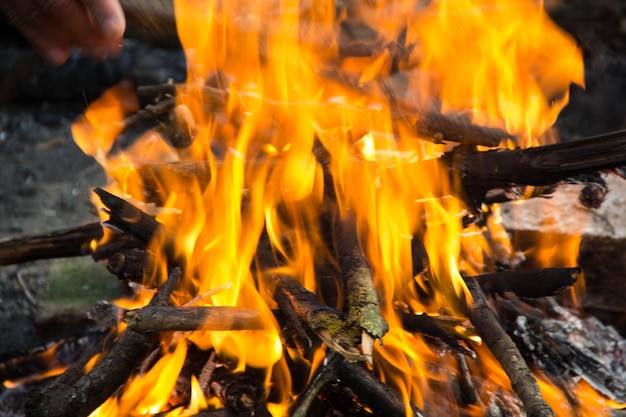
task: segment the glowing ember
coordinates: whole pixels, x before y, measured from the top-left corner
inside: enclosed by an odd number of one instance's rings
[[[122,86],[106,94],[73,128],[74,137],[85,152],[97,158],[114,181],[108,189],[149,212],[175,236],[160,236],[149,244],[163,264],[143,280],[147,284],[164,275],[168,255],[184,265],[185,281],[180,290],[188,298],[231,283],[230,289],[210,295],[203,303],[216,306],[243,306],[258,310],[267,326],[264,330],[193,332],[176,336],[150,371],[129,381],[122,393],[106,402],[92,416],[167,412],[173,384],[185,358],[186,340],[205,350],[213,348],[236,372],[254,368],[262,373],[272,415],[285,415],[295,397],[278,326],[271,309],[277,307],[269,288],[278,275],[296,278],[307,290],[321,293],[319,267],[336,263],[320,218],[333,217],[330,223],[349,235],[352,225],[361,248],[336,248],[340,258],[360,259],[364,253],[369,264],[356,265],[349,276],[371,272],[376,294],[359,287],[369,301],[356,313],[352,304],[343,329],[351,339],[345,343],[332,328],[315,329],[324,341],[350,358],[368,359],[379,378],[400,393],[407,405],[438,407],[448,413],[454,402],[446,385],[457,358],[438,355],[421,337],[403,330],[397,310],[456,318],[450,327],[479,353],[470,363],[472,374],[483,382],[472,414],[482,414],[498,389],[512,390],[506,376],[488,350],[479,346],[464,317],[471,298],[461,276],[493,271],[497,261],[516,262],[504,229],[495,221],[463,228],[462,220],[471,209],[458,197],[462,190],[443,165],[434,163],[448,148],[436,142],[441,137],[426,138],[414,127],[432,115],[452,114],[479,125],[502,129],[522,147],[534,143],[550,127],[568,98],[569,83],[582,83],[582,59],[573,41],[548,19],[541,5],[533,1],[483,0],[349,2],[280,0],[203,1],[175,0],[180,40],[187,54],[188,84],[177,88],[174,126],[188,146],[181,150],[156,131],[149,131],[122,152],[111,149],[125,117],[134,107]],[[146,187],[146,165],[202,160],[203,175],[160,175],[152,168],[157,187]],[[422,239],[430,259],[427,275],[414,270],[413,239]],[[191,404],[167,415],[189,415],[208,406],[194,379]],[[281,261],[271,266],[256,261],[261,247]],[[542,384],[543,391],[555,406],[561,399]],[[591,408],[602,402],[596,397],[588,403]],[[296,299],[292,288],[284,293]],[[371,340],[382,339],[385,348]]]

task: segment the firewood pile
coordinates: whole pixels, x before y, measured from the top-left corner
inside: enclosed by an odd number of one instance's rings
[[[377,286],[366,234],[355,209],[342,198],[344,185],[338,177],[337,152],[329,148],[331,141],[316,137],[311,150],[320,173],[315,179],[320,187],[313,216],[299,217],[304,207],[279,204],[270,218],[284,226],[277,237],[274,224],[263,224],[254,241],[252,261],[242,267],[253,279],[247,285],[260,294],[271,317],[264,316],[263,309],[247,305],[211,305],[212,296],[230,290],[229,284],[199,292],[200,271],[180,249],[180,232],[174,227],[184,223],[185,212],[172,214],[182,220],[171,225],[157,220],[171,198],[197,190],[202,195],[220,179],[221,169],[229,163],[225,137],[245,124],[245,115],[233,110],[227,77],[218,71],[199,87],[169,83],[136,88],[142,104],[114,126],[120,134],[157,128],[179,156],[178,160],[138,165],[127,189],[141,189],[141,199],[95,188],[103,221],[39,236],[31,236],[0,242],[0,264],[5,265],[45,258],[86,255],[106,264],[110,273],[142,292],[151,294],[146,306],[129,308],[102,302],[89,312],[96,330],[80,343],[83,351],[63,360],[68,369],[42,386],[34,387],[26,404],[27,415],[40,417],[89,416],[99,407],[107,408],[133,391],[135,378],[164,373],[171,356],[181,363],[176,375],[169,375],[161,407],[149,415],[184,415],[193,403],[196,416],[270,416],[281,396],[290,398],[288,407],[278,413],[295,416],[355,415],[400,416],[468,415],[475,413],[492,416],[549,416],[601,407],[603,413],[626,402],[626,341],[612,329],[562,306],[554,296],[567,293],[584,272],[578,266],[524,269],[515,250],[504,249],[494,221],[497,203],[549,196],[560,183],[584,184],[580,199],[588,208],[601,205],[607,191],[604,175],[626,165],[626,132],[618,131],[569,142],[520,149],[501,146],[518,138],[498,128],[480,126],[460,114],[446,114],[435,108],[416,108],[403,100],[393,77],[363,83],[353,74],[333,68],[321,73],[320,77],[363,97],[387,93],[394,127],[433,143],[454,145],[440,157],[406,162],[406,172],[439,172],[451,188],[439,187],[433,198],[455,198],[464,203],[462,227],[478,227],[488,243],[489,273],[473,274],[461,271],[464,289],[458,295],[438,281],[430,264],[437,254],[425,244],[427,231],[417,228],[410,239],[412,269],[402,291],[433,312],[419,311],[396,294],[385,294]],[[239,367],[236,359],[198,342],[208,332],[258,332],[274,327],[280,332],[281,371],[267,381],[266,371],[250,366]],[[413,63],[405,31],[390,44],[372,27],[355,17],[340,22],[338,53],[342,59],[389,53],[392,77]],[[399,366],[387,371],[378,368],[387,335],[409,333],[424,352],[406,366],[424,368],[424,399],[415,405],[416,394],[401,391],[392,376],[410,371]],[[215,121],[215,143],[210,147],[211,158],[191,157],[201,128],[188,107],[178,100],[184,95],[200,98],[208,117]],[[319,244],[319,256],[312,260],[314,292],[289,268],[303,237],[309,244]],[[51,354],[38,352],[0,365],[3,380],[13,380],[28,376],[23,367],[41,363]],[[253,173],[284,169],[281,160],[244,160],[244,171]],[[242,218],[259,206],[254,189],[240,190]],[[436,307],[443,295],[455,297],[461,314],[451,314]],[[547,383],[563,402],[561,410],[545,399]],[[500,368],[508,380],[495,387],[488,375]],[[590,406],[581,390],[591,386],[596,399]],[[68,347],[59,345],[53,355],[58,362]],[[356,141],[365,134],[355,129],[345,134]],[[290,389],[281,384],[286,375],[291,381]],[[235,113],[234,120],[224,121],[227,112]],[[358,162],[370,167],[370,159]]]

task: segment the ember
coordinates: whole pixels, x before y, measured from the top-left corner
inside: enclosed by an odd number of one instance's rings
[[[548,257],[540,270],[520,269],[524,254],[515,251],[498,217],[498,202],[548,195],[562,181],[604,185],[597,172],[626,164],[623,131],[570,143],[553,143],[550,129],[567,100],[570,84],[583,82],[582,57],[573,40],[548,19],[541,5],[531,1],[497,0],[385,1],[381,2],[217,1],[175,0],[179,37],[187,55],[187,84],[135,87],[121,84],[104,94],[72,128],[76,143],[103,166],[112,180],[106,189],[96,189],[104,233],[91,248],[95,259],[106,260],[111,273],[140,285],[143,292],[134,302],[105,307],[99,321],[119,338],[95,357],[76,362],[29,406],[31,416],[208,415],[329,415],[336,412],[352,415],[480,415],[581,416],[606,415],[626,402],[626,389],[606,371],[611,368],[567,336],[569,331],[549,321],[558,315],[575,327],[581,320],[545,298],[571,288],[583,272],[576,266],[577,238],[566,258]],[[140,132],[127,147],[118,138]],[[560,366],[561,357],[572,354],[571,368]],[[591,371],[585,361],[598,361]]]

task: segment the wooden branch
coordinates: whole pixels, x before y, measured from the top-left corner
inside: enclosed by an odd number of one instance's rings
[[[467,118],[457,114],[444,115],[434,110],[425,108],[415,108],[402,103],[401,93],[393,84],[393,79],[380,78],[370,82],[362,83],[357,76],[353,76],[341,70],[335,69],[321,71],[322,76],[327,79],[338,83],[352,90],[367,96],[372,96],[378,91],[384,91],[391,105],[393,118],[399,122],[417,118],[414,127],[415,133],[432,142],[439,143],[446,141],[457,142],[466,145],[474,146],[478,145],[492,147],[498,146],[504,140],[516,140],[514,136],[500,129],[484,127],[475,125]]]
[[[372,411],[376,415],[388,417],[404,417],[409,416],[420,417],[424,416],[423,412],[412,404],[407,407],[399,394],[393,391],[379,380],[374,377],[370,372],[357,364],[349,362],[344,360],[337,368],[336,374],[343,385],[349,387],[356,395],[360,401],[368,406]]]
[[[126,201],[100,188],[97,188],[93,191],[99,196],[106,207],[105,212],[110,215],[109,220],[103,223],[106,226],[119,231],[130,234],[142,241],[147,246],[156,236],[160,236],[162,250],[167,259],[176,265],[184,267],[185,259],[175,254],[175,246],[170,234],[163,225],[150,216]]]
[[[357,326],[375,339],[383,337],[388,330],[388,325],[380,312],[378,296],[374,286],[372,272],[358,241],[356,220],[351,213],[347,213],[343,216],[336,212],[333,221],[333,226],[335,242],[335,249],[342,274],[346,297],[347,309],[347,321],[350,325]],[[371,350],[362,353],[371,360]]]
[[[516,345],[502,328],[494,313],[488,305],[486,298],[476,280],[465,282],[474,300],[473,304],[470,310],[470,318],[480,336],[498,361],[509,378],[513,389],[518,395],[522,401],[529,417],[554,417],[554,412],[542,397],[537,383]]]
[[[100,222],[95,222],[72,228],[55,231],[45,234],[19,237],[0,241],[0,265],[8,265],[37,260],[42,259],[82,256],[90,254],[92,250],[90,245],[93,240],[101,239],[103,232]]]
[[[472,350],[460,344],[456,337],[439,324],[435,317],[430,316],[426,314],[412,314],[398,311],[401,320],[402,326],[404,330],[413,333],[419,333],[423,335],[437,339],[444,343],[454,351],[475,359],[477,354]]]
[[[480,275],[475,277],[464,277],[465,282],[476,280],[483,290],[491,295],[505,296],[509,292],[519,297],[528,298],[537,298],[555,295],[560,293],[568,289],[575,284],[582,271],[581,268],[576,267],[572,268],[548,268],[533,270],[512,270]]]
[[[223,306],[208,306],[204,307],[198,306],[184,307],[165,306],[161,307],[145,307],[124,312],[123,321],[128,324],[128,328],[140,333],[144,333],[164,331],[184,331],[207,330],[219,331],[234,330],[258,330],[266,327],[260,317],[259,312],[251,308]]]
[[[118,277],[118,279],[123,279],[142,284],[145,283],[145,277],[151,277],[156,272],[157,262],[157,258],[155,254],[147,250],[135,249],[131,249],[118,252],[109,258],[107,264],[107,270]]]
[[[314,294],[306,289],[294,278],[284,275],[275,275],[266,279],[266,285],[272,294],[274,299],[285,316],[295,313],[300,320],[317,333],[328,346],[350,360],[365,360],[356,347],[360,340],[362,330],[346,323],[346,317],[340,312],[320,302]]]
[[[153,218],[123,199],[112,194],[100,188],[95,188],[94,191],[100,198],[105,207],[104,211],[111,216],[104,224],[113,228],[133,235],[139,238],[146,244],[150,242],[154,236],[161,232],[163,226]]]
[[[91,371],[78,380],[74,385],[45,391],[38,403],[32,402],[28,408],[27,416],[34,417],[62,417],[66,416],[83,417],[87,416],[113,394],[115,390],[126,382],[136,367],[158,344],[158,334],[142,334],[127,330],[120,338],[118,342],[108,355],[93,367]],[[151,306],[162,306],[167,305],[171,294],[178,284],[182,276],[181,268],[174,268],[158,293],[154,295],[149,304]]]
[[[175,99],[172,97],[168,97],[156,103],[147,105],[126,118],[121,123],[121,131],[123,132],[135,126],[144,121],[151,120],[159,116],[167,113],[175,107]]]
[[[344,361],[344,358],[334,352],[330,351],[318,367],[306,388],[298,397],[290,409],[289,415],[292,417],[304,417],[308,416],[311,405],[322,388],[332,381],[337,380],[336,371],[337,367]]]
[[[446,115],[430,112],[419,116],[415,126],[416,133],[425,138],[437,143],[446,142],[457,142],[466,145],[496,147],[504,140],[516,140],[515,136],[509,134],[501,129],[478,126],[471,123],[470,119],[457,115]]]
[[[489,189],[498,188],[507,184],[514,184],[544,186],[555,184],[566,179],[580,175],[618,167],[626,165],[626,130],[622,130],[573,141],[523,149],[508,150],[504,149],[470,153],[465,150],[455,150],[447,154],[443,160],[451,169],[459,174],[464,185],[481,185]]]

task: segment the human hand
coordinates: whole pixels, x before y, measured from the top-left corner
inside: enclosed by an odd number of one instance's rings
[[[9,23],[19,30],[45,60],[54,65],[60,65],[67,61],[73,48],[81,49],[85,54],[104,60],[108,55],[114,55],[120,51],[125,27],[125,20],[121,5],[118,0],[0,0],[0,11],[8,19]]]

